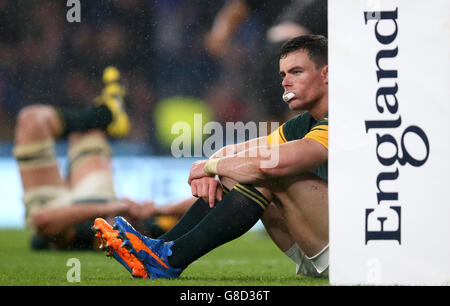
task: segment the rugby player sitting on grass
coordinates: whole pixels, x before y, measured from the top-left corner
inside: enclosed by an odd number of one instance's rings
[[[279,57],[280,73],[286,99],[290,109],[302,112],[289,120],[271,135],[221,149],[208,160],[194,162],[188,179],[194,195],[199,197],[175,227],[155,240],[138,233],[123,217],[116,217],[114,227],[111,231],[104,225],[101,233],[106,236],[118,236],[123,242],[120,249],[126,249],[145,266],[147,278],[177,278],[187,266],[211,250],[240,236],[253,227],[260,218],[272,239],[282,251],[297,263],[297,273],[315,276],[326,276],[328,272],[328,198],[327,175],[328,147],[328,81],[327,40],[324,36],[306,35],[288,40],[281,48]],[[267,157],[266,152],[273,154],[278,162],[272,167],[263,167],[273,156]],[[104,220],[99,218],[95,221],[105,225]]]

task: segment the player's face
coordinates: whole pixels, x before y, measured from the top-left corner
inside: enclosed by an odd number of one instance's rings
[[[328,66],[317,69],[314,63],[310,59],[307,51],[300,50],[288,54],[288,55],[280,60],[280,75],[282,78],[282,85],[284,89],[284,94],[291,92],[295,94],[294,98],[288,101],[289,107],[292,110],[309,110],[314,107],[315,104],[326,96],[328,92]]]

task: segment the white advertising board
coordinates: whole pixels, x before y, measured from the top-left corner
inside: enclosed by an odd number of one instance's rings
[[[330,223],[330,284],[335,285],[450,285],[450,101],[449,97],[450,75],[450,1],[446,0],[358,0],[329,0],[328,4],[329,32],[329,65],[330,89],[329,110],[330,116],[329,173]]]

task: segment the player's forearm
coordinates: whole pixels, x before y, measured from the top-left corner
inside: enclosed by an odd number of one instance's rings
[[[310,139],[305,138],[281,144],[276,152],[277,155],[272,164],[268,167],[261,166],[260,170],[269,177],[277,178],[279,177],[295,175],[312,171],[324,163],[328,161],[328,149],[318,142]]]
[[[231,144],[233,145],[227,145],[220,149],[210,156],[210,159],[222,158],[222,157],[235,155],[238,151],[238,148],[236,144]]]
[[[230,178],[241,183],[260,184],[282,177],[311,171],[327,160],[328,153],[327,149],[317,142],[309,139],[302,139],[283,144],[279,146],[265,147],[255,147],[245,151],[241,152],[234,156],[230,156],[209,161],[205,167],[205,172],[210,175],[213,174]]]
[[[266,137],[260,137],[258,138],[252,139],[248,141],[236,144],[228,145],[220,149],[213,154],[210,158],[211,159],[224,157],[228,156],[232,156],[247,150],[261,146],[266,145],[267,141]]]
[[[270,179],[270,176],[261,171],[260,168],[270,161],[271,156],[267,154],[263,154],[263,151],[267,153],[267,147],[252,147],[251,149],[242,151],[234,155],[210,160],[205,167],[205,172],[209,174],[209,175],[216,174],[222,177],[226,177],[238,182],[243,183],[255,184],[257,185]]]
[[[218,14],[215,21],[213,25],[213,31],[219,32],[220,31],[224,31],[227,39],[233,34],[244,19],[248,16],[249,12],[248,7],[241,1],[237,0],[233,0],[226,3],[225,5]]]
[[[257,186],[263,183],[269,179],[269,176],[263,173],[260,169],[261,159],[257,157],[252,157],[252,158],[236,156],[231,156],[229,157],[225,157],[218,160],[216,171],[216,174],[222,177],[226,177],[231,179],[240,183],[251,184]]]

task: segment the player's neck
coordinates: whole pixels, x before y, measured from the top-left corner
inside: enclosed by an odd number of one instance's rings
[[[328,93],[326,93],[323,97],[316,102],[312,108],[307,111],[311,114],[311,116],[317,121],[319,121],[325,117],[328,112]]]

